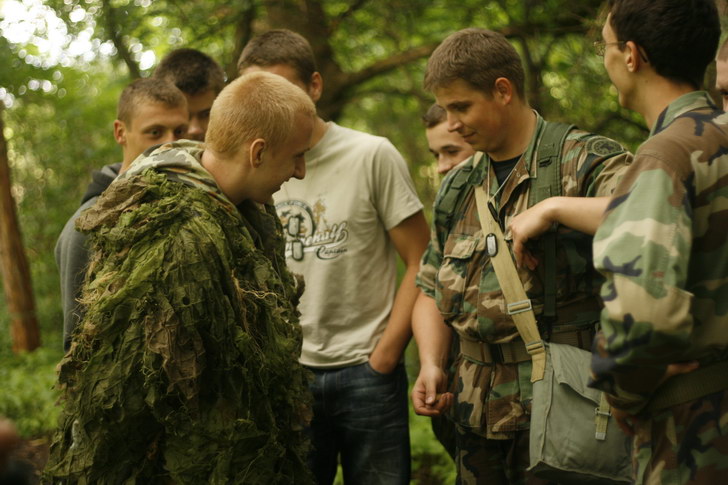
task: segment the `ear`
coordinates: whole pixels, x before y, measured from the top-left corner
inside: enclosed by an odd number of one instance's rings
[[[317,103],[321,97],[323,89],[323,80],[319,72],[314,72],[311,77],[310,81],[308,85],[308,93],[314,103]]]
[[[114,133],[114,137],[117,143],[122,146],[126,144],[126,128],[125,123],[117,119],[114,122],[113,127]]]
[[[493,92],[494,99],[499,101],[503,104],[509,104],[513,96],[513,87],[510,80],[504,77],[500,77],[495,80]]]
[[[635,42],[631,41],[627,41],[623,52],[624,54],[625,63],[629,72],[634,72],[638,71],[645,62],[642,57],[639,47]]]
[[[263,154],[267,146],[266,142],[263,138],[258,138],[253,141],[250,145],[249,150],[249,162],[253,168],[257,168],[261,166],[263,162]]]

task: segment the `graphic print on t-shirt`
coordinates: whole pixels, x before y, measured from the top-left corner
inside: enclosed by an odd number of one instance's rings
[[[286,238],[285,256],[299,262],[304,259],[306,253],[310,253],[323,260],[328,260],[336,258],[347,251],[347,243],[349,236],[347,221],[331,223],[325,219],[326,205],[320,197],[312,207],[304,201],[291,199],[276,204],[276,210],[281,221]]]

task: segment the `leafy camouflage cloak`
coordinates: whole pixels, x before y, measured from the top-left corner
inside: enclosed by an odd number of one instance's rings
[[[280,225],[273,209],[246,203],[238,210],[219,190],[211,177],[198,163],[202,145],[185,142],[163,146],[136,164],[102,195],[97,205],[80,217],[78,228],[91,234],[92,255],[82,299],[88,308],[72,347],[59,366],[59,380],[64,408],[46,472],[49,481],[85,484],[160,483],[191,484],[277,484],[310,483],[304,460],[306,444],[302,432],[310,407],[306,372],[298,363],[302,338],[294,305],[294,280],[285,268]]]

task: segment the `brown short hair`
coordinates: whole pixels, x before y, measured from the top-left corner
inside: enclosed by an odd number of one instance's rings
[[[495,86],[496,79],[502,77],[509,78],[520,98],[525,99],[524,80],[525,76],[520,57],[515,49],[502,34],[487,29],[467,28],[450,35],[439,45],[428,60],[424,82],[425,89],[431,91],[459,79],[466,81],[475,88],[490,96]]]
[[[238,61],[238,72],[240,73],[248,67],[253,66],[264,67],[283,64],[294,68],[301,82],[308,86],[312,76],[317,70],[316,64],[312,49],[308,41],[298,33],[284,29],[277,29],[268,31],[250,40],[244,48]]]
[[[130,126],[136,110],[139,105],[144,102],[153,102],[163,104],[170,108],[175,108],[186,104],[186,99],[183,93],[174,85],[164,80],[151,77],[138,79],[129,84],[121,93],[117,107],[117,119]]]
[[[207,146],[217,154],[223,157],[232,156],[244,144],[259,138],[264,139],[275,151],[279,145],[286,142],[295,127],[295,118],[298,113],[315,118],[316,111],[313,102],[303,90],[282,77],[262,71],[258,71],[241,76],[224,88],[213,103],[210,114],[210,119],[205,140]]]
[[[447,114],[444,108],[437,104],[433,103],[429,108],[425,114],[421,118],[426,128],[433,128],[438,125],[446,121],[447,117]]]
[[[225,75],[220,65],[209,56],[197,50],[189,48],[181,48],[169,52],[160,62],[154,72],[153,76],[175,84],[182,92],[188,95],[195,95],[210,90],[217,94],[223,89],[225,82]]]

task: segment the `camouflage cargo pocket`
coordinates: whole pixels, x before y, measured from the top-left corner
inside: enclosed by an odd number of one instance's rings
[[[435,298],[439,309],[445,319],[447,319],[462,312],[463,303],[471,260],[477,244],[477,238],[469,235],[453,234],[447,240],[444,247],[442,263],[437,274],[435,289]]]

